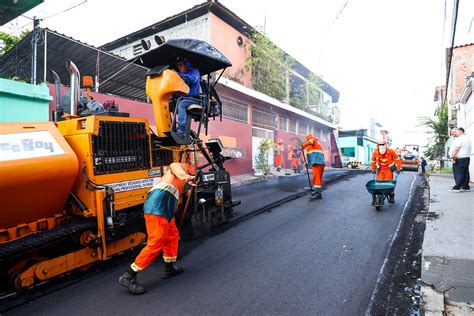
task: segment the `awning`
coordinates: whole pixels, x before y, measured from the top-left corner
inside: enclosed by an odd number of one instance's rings
[[[63,85],[69,85],[69,74],[65,65],[67,60],[74,61],[82,76],[88,75],[93,77],[97,76],[99,87],[98,92],[111,94],[123,97],[142,101],[146,101],[145,87],[147,68],[127,61],[121,57],[99,49],[48,29],[37,28],[36,33],[32,32],[20,41],[17,45],[0,57],[0,76],[6,78],[16,77],[29,83],[32,77],[32,39],[36,35],[38,40],[37,51],[37,57],[36,78],[38,82],[46,81],[55,82],[49,72],[53,70],[57,72]]]
[[[35,7],[43,2],[43,0],[6,0],[4,1],[0,1],[0,26],[1,26],[16,18],[21,15]]]

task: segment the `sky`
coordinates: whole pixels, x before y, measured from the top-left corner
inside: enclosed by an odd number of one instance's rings
[[[221,0],[220,2],[252,26],[264,27],[266,35],[280,47],[338,90],[340,94],[341,128],[369,128],[369,121],[372,116],[388,130],[395,146],[407,143],[424,145],[428,136],[421,127],[417,127],[419,116],[432,116],[435,108],[433,99],[436,86],[444,84],[445,72],[443,61],[445,49],[448,45],[451,22],[453,0],[305,0],[280,1],[260,0]],[[40,25],[93,45],[99,46],[199,4],[204,1],[183,0],[170,2],[140,0],[128,1],[104,0],[45,0],[43,4],[28,12],[24,16],[45,18]],[[460,0],[456,45],[474,43],[474,0]],[[20,17],[0,29],[11,33],[20,32],[25,25],[31,30],[31,20]]]

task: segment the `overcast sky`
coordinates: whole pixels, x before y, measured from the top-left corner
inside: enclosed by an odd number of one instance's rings
[[[395,145],[418,142],[423,144],[426,137],[416,125],[418,116],[431,116],[434,111],[433,97],[436,86],[444,83],[445,72],[442,63],[448,38],[442,34],[449,32],[453,0],[295,0],[289,1],[221,0],[222,4],[253,26],[265,26],[265,32],[276,44],[314,72],[320,75],[340,92],[341,127],[346,128],[368,128],[370,117],[375,117],[391,134]],[[185,0],[168,2],[139,0],[129,1],[103,0],[89,0],[82,5],[42,21],[41,25],[93,45],[98,46],[204,2]],[[474,43],[474,26],[472,20],[474,13],[474,0],[461,0],[456,44]],[[25,14],[28,18],[35,15],[40,18],[49,17],[84,1],[78,0],[65,0],[61,1],[45,0],[43,4]],[[0,29],[9,32],[17,32],[25,25],[32,29],[26,18],[18,18]],[[446,14],[448,20],[447,29],[443,29]]]

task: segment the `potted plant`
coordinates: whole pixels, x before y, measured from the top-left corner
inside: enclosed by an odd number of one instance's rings
[[[266,175],[270,173],[270,168],[268,158],[270,150],[273,148],[273,143],[271,140],[267,139],[263,139],[260,143],[258,147],[258,152],[255,158],[255,168],[256,170],[255,175],[259,176],[260,175]]]

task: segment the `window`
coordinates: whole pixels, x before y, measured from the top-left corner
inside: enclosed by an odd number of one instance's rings
[[[303,123],[299,122],[298,127],[298,134],[301,135],[306,135],[307,133],[308,125],[305,123]]]
[[[329,131],[325,130],[322,130],[321,128],[320,140],[323,141],[328,141],[329,139]]]
[[[284,131],[288,131],[287,120],[289,120],[285,117],[279,116],[279,130]]]
[[[343,147],[342,149],[341,147],[342,154],[343,156],[350,157],[355,157],[355,148],[353,147]]]
[[[297,134],[297,129],[296,131],[297,125],[297,124],[296,120],[294,120],[290,119],[289,122],[290,120],[289,132],[296,134]]]
[[[242,102],[229,98],[225,97],[221,97],[222,107],[222,111],[223,117],[233,120],[241,122],[248,123],[248,105]]]
[[[252,109],[252,125],[257,127],[269,129],[274,130],[276,127],[276,116],[275,114],[271,112],[267,112],[253,108]]]
[[[252,127],[252,136],[263,138],[265,138],[273,140],[274,138],[274,132],[269,130]]]

